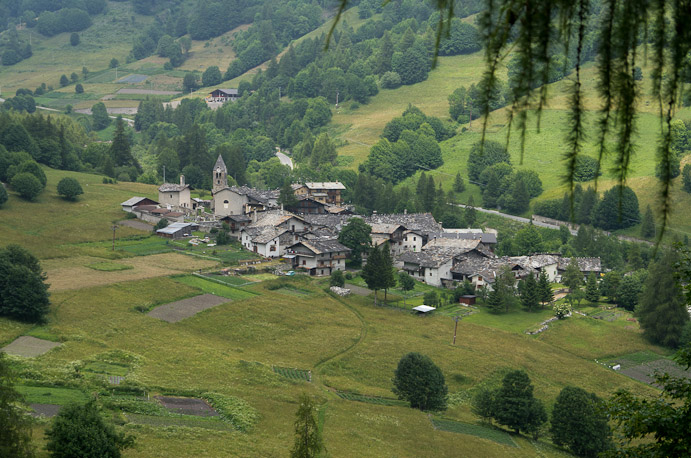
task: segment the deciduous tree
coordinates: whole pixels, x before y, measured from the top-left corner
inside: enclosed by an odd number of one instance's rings
[[[57,190],[58,194],[67,200],[75,200],[77,196],[83,194],[83,190],[79,182],[74,178],[69,177],[65,177],[58,182]]]
[[[611,431],[609,427],[604,402],[593,393],[588,393],[583,389],[567,385],[558,396],[552,413],[551,426],[551,434],[555,444],[566,447],[577,456],[597,458],[598,454],[611,448]]]
[[[352,218],[343,228],[340,232],[338,238],[339,242],[351,249],[351,259],[354,264],[359,265],[362,260],[362,253],[369,249],[372,242],[370,234],[371,232],[371,227],[361,218]]]
[[[399,273],[399,277],[398,281],[401,288],[404,292],[404,307],[406,304],[406,293],[414,289],[415,287],[415,279],[406,272],[402,271]]]
[[[120,450],[133,446],[134,438],[123,433],[117,433],[112,425],[106,423],[99,412],[94,400],[84,405],[73,404],[62,408],[53,421],[52,425],[46,432],[48,442],[46,446],[52,457],[59,458],[117,458],[121,456]]]
[[[496,392],[494,406],[494,417],[497,422],[510,428],[519,434],[521,430],[529,433],[536,434],[541,426],[547,421],[547,415],[541,402],[533,396],[533,387],[527,374],[521,370],[517,370],[508,373],[503,379],[501,388]]]
[[[401,399],[408,401],[411,407],[425,411],[430,410],[437,411],[446,409],[446,398],[448,390],[443,374],[430,358],[425,355],[413,352],[407,354],[401,358],[395,371],[393,381],[394,385],[393,392]]]
[[[26,415],[18,405],[24,400],[21,395],[15,388],[15,377],[4,352],[0,352],[0,456],[21,458],[34,456],[34,451],[31,445],[31,424],[28,420]]]

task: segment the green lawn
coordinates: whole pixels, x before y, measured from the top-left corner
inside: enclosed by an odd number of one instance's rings
[[[88,400],[88,396],[84,393],[76,389],[52,387],[32,386],[17,385],[17,390],[24,396],[27,403],[48,404],[66,405],[74,402],[78,403],[82,403]]]

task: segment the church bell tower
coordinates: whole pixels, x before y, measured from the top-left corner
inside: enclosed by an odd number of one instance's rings
[[[227,168],[220,154],[215,164],[213,171],[213,188],[212,193],[216,194],[215,193],[227,187]]]

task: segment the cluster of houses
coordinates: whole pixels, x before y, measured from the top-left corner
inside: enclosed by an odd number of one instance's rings
[[[192,230],[207,230],[225,223],[231,236],[236,237],[245,249],[267,258],[283,258],[295,269],[301,269],[313,275],[329,275],[335,270],[345,270],[345,261],[351,250],[338,241],[338,233],[352,218],[362,218],[371,228],[371,238],[374,246],[388,245],[396,267],[407,272],[416,279],[435,286],[452,286],[468,279],[476,288],[491,287],[503,267],[508,265],[518,279],[544,270],[551,281],[558,281],[571,260],[556,254],[498,258],[493,252],[498,239],[495,233],[474,229],[445,229],[429,213],[375,214],[365,217],[353,214],[352,210],[343,204],[341,193],[345,188],[340,182],[311,182],[292,185],[298,204],[287,210],[278,204],[279,190],[260,190],[244,186],[228,186],[226,165],[220,155],[213,168],[213,187],[211,201],[190,198],[190,188],[181,176],[179,184],[165,183],[159,187],[159,203],[144,197],[134,197],[122,203],[122,208],[151,223],[164,218],[174,223],[157,232],[163,236],[175,238],[191,234]],[[583,275],[601,272],[600,258],[576,258]]]

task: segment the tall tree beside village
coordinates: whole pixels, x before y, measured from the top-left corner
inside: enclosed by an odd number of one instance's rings
[[[477,217],[475,208],[474,207],[474,200],[472,194],[468,200],[464,213],[464,219],[468,227],[474,226]]]
[[[385,265],[385,260],[382,251],[387,249],[386,245],[384,245],[380,248],[375,246],[370,249],[367,259],[367,263],[362,270],[361,275],[368,287],[374,291],[374,302],[377,306],[377,291],[386,287],[388,276],[386,269],[391,272],[392,266]]]
[[[118,116],[112,142],[110,149],[110,155],[117,167],[130,166],[134,166],[137,170],[141,170],[138,163],[131,154],[131,147],[130,142],[125,132],[125,124],[121,116]],[[136,177],[130,177],[132,180],[136,179]]]
[[[580,270],[576,258],[572,257],[562,278],[562,283],[565,285],[573,292],[581,287],[583,283],[583,275]]]
[[[538,295],[540,303],[545,304],[551,303],[554,299],[553,291],[550,284],[549,279],[545,271],[542,269],[539,275],[537,285],[538,283]]]
[[[594,272],[591,272],[588,277],[586,284],[585,292],[585,296],[586,300],[592,303],[598,302],[600,297],[600,293],[596,277]]]
[[[49,309],[49,299],[48,286],[44,282],[46,277],[37,258],[23,248],[17,245],[11,244],[0,250],[0,316],[5,316],[27,322],[43,322]]]
[[[521,370],[517,370],[508,373],[503,379],[501,388],[496,392],[494,400],[494,418],[500,424],[505,425],[519,434],[521,430],[532,435],[536,438],[540,428],[547,420],[547,415],[543,405],[533,394],[533,386],[527,373]]]
[[[295,430],[295,441],[290,453],[290,458],[316,458],[324,449],[323,439],[315,418],[315,407],[310,397],[306,394],[302,394],[300,398],[300,404],[296,415],[296,419],[294,424]]]
[[[681,289],[674,276],[674,266],[679,260],[679,255],[675,250],[669,249],[663,255],[660,260],[656,261],[649,269],[649,273],[643,288],[636,314],[639,319],[644,334],[651,342],[673,348],[679,345],[683,328],[685,324],[689,319],[684,296]]]
[[[508,265],[504,265],[501,269],[495,280],[493,288],[497,293],[500,299],[505,312],[507,312],[515,305],[517,301],[515,284],[516,280],[514,273]]]
[[[457,172],[454,182],[453,187],[453,191],[459,193],[463,192],[465,189],[465,184],[462,177],[461,178],[460,172]]]
[[[92,111],[92,121],[94,130],[101,130],[109,126],[111,122],[111,120],[107,112],[106,105],[102,102],[98,102],[92,106],[91,113]]]
[[[327,133],[322,133],[316,138],[313,149],[312,148],[310,163],[313,168],[318,169],[328,164],[335,165],[337,156],[335,145]]]
[[[448,391],[443,374],[437,365],[428,357],[419,353],[410,352],[401,358],[394,373],[394,387],[392,391],[401,399],[407,400],[412,408],[417,408],[424,411],[429,410],[437,411],[446,409],[447,405],[446,395]]]
[[[280,190],[278,202],[281,205],[285,208],[292,208],[298,206],[298,199],[293,190],[290,181],[286,180]]]
[[[645,238],[650,238],[654,237],[656,232],[655,227],[655,222],[652,210],[649,204],[644,214],[641,226],[641,236]]]
[[[523,305],[525,307],[530,311],[531,311],[538,306],[540,297],[539,298],[538,285],[533,274],[531,272],[522,282],[523,284],[520,298]]]
[[[370,248],[372,242],[370,234],[371,232],[371,227],[361,218],[352,218],[343,228],[339,233],[338,237],[338,241],[347,247],[351,249],[351,259],[352,263],[358,266],[362,263],[362,253],[363,253]]]
[[[382,245],[380,262],[381,264],[381,276],[382,288],[385,292],[385,302],[387,298],[388,289],[395,287],[397,283],[394,270],[390,247],[388,242]]]

